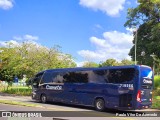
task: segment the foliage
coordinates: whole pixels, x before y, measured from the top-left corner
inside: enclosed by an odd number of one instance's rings
[[[52,48],[47,48],[44,46],[39,45],[32,42],[27,41],[25,42],[18,44],[20,45],[15,45],[11,43],[8,43],[8,46],[2,47],[0,49],[1,53],[0,54],[1,61],[0,66],[0,80],[7,81],[13,81],[14,76],[18,76],[18,78],[22,78],[24,74],[29,78],[38,72],[47,69],[56,68],[60,68],[75,67],[76,65],[71,55],[62,53],[60,50],[59,46],[55,46]]]
[[[153,91],[153,96],[160,96],[160,89],[157,89]]]
[[[3,93],[14,94],[24,96],[30,96],[32,91],[32,89],[28,87],[10,87],[7,89],[2,90]]]
[[[117,61],[114,59],[107,59],[106,61],[100,64],[100,67],[107,66],[118,66],[119,65]]]
[[[153,98],[152,108],[159,108],[160,110],[160,76],[155,76],[154,79],[154,85]]]
[[[160,36],[160,8],[160,1],[158,0],[138,0],[139,4],[136,8],[129,8],[128,11],[127,22],[126,20],[125,26],[128,27],[133,28],[134,26],[138,26],[137,35],[135,33],[134,37],[133,44],[135,44],[135,39],[137,38],[137,59],[139,64],[145,64],[149,66],[153,66],[153,61],[155,61],[156,72],[158,72],[158,68],[160,67],[160,51],[159,53],[160,45],[160,40],[159,42]],[[130,49],[129,55],[133,58],[131,59],[134,60],[135,56],[134,51],[135,53],[135,45]],[[150,55],[153,54],[157,57],[153,59]],[[141,54],[144,53],[146,54]]]
[[[134,61],[129,60],[125,59],[123,59],[120,64],[121,65],[134,65]]]
[[[160,99],[157,98],[160,96],[156,96],[153,98],[152,107],[152,108],[156,109],[160,109]]]
[[[99,65],[97,63],[93,62],[85,62],[83,66],[84,67],[98,67]]]
[[[159,88],[160,89],[160,76],[154,76],[154,87],[155,89]],[[159,95],[160,95],[160,94],[159,93]],[[160,91],[160,90],[159,90],[159,91]]]
[[[127,14],[128,14],[127,17],[128,20],[127,21],[125,24],[125,26],[132,27],[132,26],[136,26],[141,24],[150,22],[151,23],[158,23],[160,20],[160,12],[159,14],[160,9],[159,11],[160,5],[160,1],[158,0],[147,0],[149,1],[143,0],[138,0],[139,5],[135,8],[129,8]]]
[[[125,59],[124,59],[120,62],[119,62],[114,59],[108,59],[104,62],[103,62],[99,65],[100,67],[107,66],[114,66],[127,65],[133,65],[134,63],[135,62]]]

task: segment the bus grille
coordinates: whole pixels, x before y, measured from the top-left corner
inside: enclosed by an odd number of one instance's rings
[[[119,107],[132,107],[131,100],[132,102],[132,94],[122,94],[121,96],[120,94],[119,101]]]

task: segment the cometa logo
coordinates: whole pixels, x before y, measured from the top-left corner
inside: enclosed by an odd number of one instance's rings
[[[56,85],[58,86],[54,86],[46,85],[46,89],[57,90],[62,90],[62,86]]]
[[[143,79],[143,83],[150,84],[152,84],[152,81],[151,80]]]

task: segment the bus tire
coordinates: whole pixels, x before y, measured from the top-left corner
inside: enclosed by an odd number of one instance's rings
[[[40,99],[42,103],[47,103],[47,96],[44,94],[42,94]]]
[[[104,111],[105,109],[105,101],[101,98],[99,98],[95,100],[95,109],[98,111]]]

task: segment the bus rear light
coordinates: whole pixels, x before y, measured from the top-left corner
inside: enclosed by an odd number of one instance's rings
[[[137,95],[137,101],[140,102],[141,102],[141,90],[138,90]]]
[[[150,102],[152,102],[152,99],[149,99]]]

